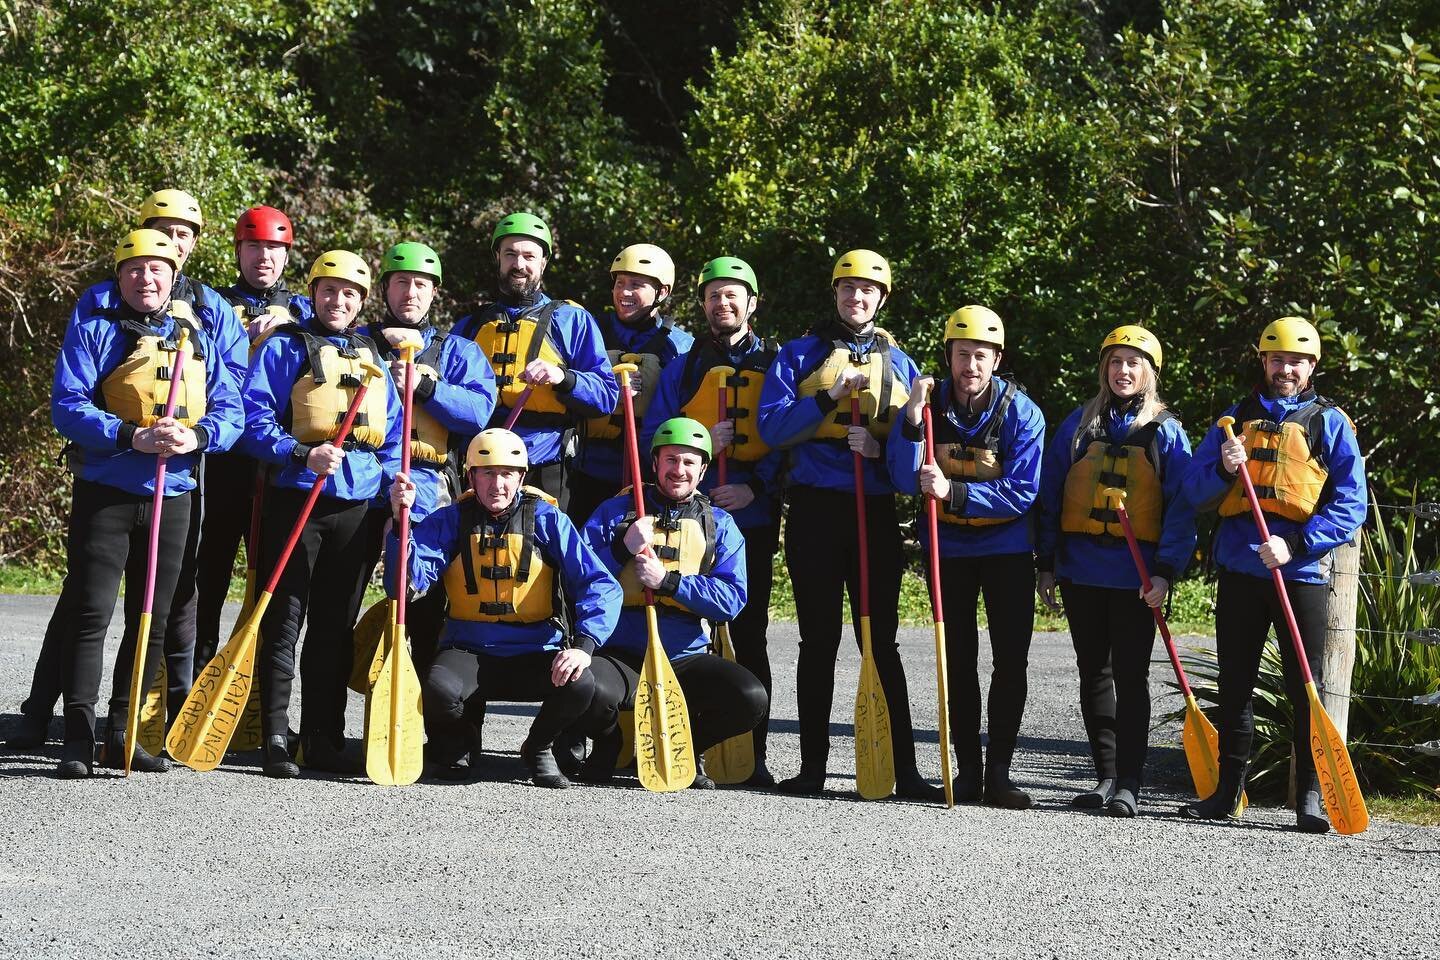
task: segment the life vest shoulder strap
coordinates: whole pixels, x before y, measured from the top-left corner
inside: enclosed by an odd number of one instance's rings
[[[945,391],[933,388],[929,398],[938,442],[961,443],[974,447],[981,447],[993,451],[999,451],[1001,429],[1017,394],[1024,392],[1015,381],[996,375],[991,382],[1000,385],[1001,395],[985,428],[978,435],[965,439],[950,427],[944,411]]]

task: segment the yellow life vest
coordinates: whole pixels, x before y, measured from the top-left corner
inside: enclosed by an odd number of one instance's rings
[[[454,455],[458,441],[433,415],[426,411],[425,404],[416,402],[412,406],[411,421],[410,454],[412,460],[438,468],[457,464]],[[442,348],[447,335],[437,331],[433,336],[430,344],[415,357],[414,382],[418,387],[421,377],[428,376],[438,383],[441,379],[437,369]],[[403,380],[396,385],[403,395]]]
[[[1112,504],[1103,492],[1108,488],[1120,488],[1126,491],[1125,505],[1136,540],[1158,544],[1162,533],[1164,504],[1161,465],[1158,449],[1158,434],[1164,422],[1175,418],[1167,411],[1163,411],[1156,419],[1132,431],[1119,442],[1112,442],[1104,429],[1096,425],[1080,432],[1073,440],[1074,459],[1064,484],[1060,528],[1066,534],[1124,539],[1124,532]]]
[[[935,433],[935,451],[936,463],[948,480],[965,482],[996,480],[1004,475],[1004,460],[1000,437],[1001,429],[1016,394],[1020,389],[1017,384],[1000,377],[993,377],[991,384],[1002,392],[984,429],[974,436],[966,436],[954,427],[944,413],[943,403],[949,390],[948,381],[943,382],[932,390],[930,402]],[[998,518],[961,516],[942,508],[936,512],[939,521],[961,526],[984,527],[1012,522],[1016,517]]]
[[[363,361],[381,365],[379,350],[368,338],[352,333],[344,333],[345,346],[337,346],[327,338],[315,334],[296,323],[274,328],[295,336],[306,346],[309,373],[303,370],[291,389],[288,431],[300,442],[310,444],[322,443],[335,437],[357,390],[364,381]],[[387,392],[378,380],[367,389],[360,409],[353,422],[349,440],[362,447],[374,450],[384,446],[388,421]]]
[[[527,624],[563,617],[563,603],[557,592],[559,580],[535,543],[535,517],[541,499],[554,506],[556,500],[537,488],[521,487],[518,503],[511,509],[502,530],[491,531],[488,514],[476,504],[470,490],[459,499],[462,528],[470,531],[456,558],[447,567],[443,577],[451,618],[464,621]]]
[[[150,427],[163,416],[170,392],[172,368],[176,358],[176,340],[180,326],[190,330],[174,418],[190,428],[203,417],[207,409],[207,382],[205,360],[198,341],[198,328],[187,302],[175,299],[170,306],[170,314],[175,320],[176,328],[170,337],[161,337],[138,324],[120,319],[119,324],[136,342],[127,357],[99,384],[105,409],[122,420],[140,427]]]
[[[252,303],[246,298],[234,292],[233,288],[223,291],[222,295],[231,306],[234,313],[243,330],[248,329],[249,323],[260,317],[268,315],[286,321],[293,321],[297,319],[290,309],[290,293],[282,286],[277,286],[263,302]],[[274,330],[273,328],[250,343],[249,354],[252,358],[255,353]]]
[[[872,435],[884,440],[908,399],[908,388],[896,378],[890,355],[894,340],[886,331],[876,328],[874,346],[864,358],[853,353],[843,340],[833,340],[831,351],[818,366],[801,379],[797,387],[797,395],[802,398],[812,397],[833,387],[845,369],[855,367],[865,370],[868,376],[868,386],[860,394],[860,421]],[[823,418],[812,433],[798,437],[796,441],[812,438],[845,439],[850,425],[851,413],[849,398],[841,398],[836,407]]]
[[[658,352],[669,337],[673,324],[669,318],[662,318],[660,326],[649,339],[634,352],[611,349],[606,351],[612,366],[622,363],[632,363],[638,366],[638,384],[632,375],[632,383],[639,387],[639,394],[632,399],[637,426],[642,422],[653,397],[663,365]],[[623,402],[618,397],[615,409],[609,416],[588,419],[585,423],[586,439],[611,440],[621,438],[624,428]]]
[[[1314,514],[1328,477],[1328,469],[1318,456],[1324,408],[1336,408],[1332,401],[1316,396],[1314,402],[1293,411],[1281,421],[1274,421],[1257,396],[1253,396],[1235,412],[1239,434],[1245,435],[1248,459],[1244,467],[1249,473],[1262,512],[1302,523]],[[1239,516],[1251,512],[1242,481],[1238,477],[1219,505],[1218,512],[1221,517]]]
[[[526,310],[512,319],[500,303],[492,303],[479,310],[475,317],[478,324],[473,338],[493,367],[499,393],[496,409],[496,419],[503,423],[502,409],[513,409],[527,385],[517,377],[531,361],[541,359],[565,369],[567,365],[549,335],[555,313],[562,304],[580,307],[571,301],[551,300],[540,306]],[[531,426],[567,425],[573,418],[551,383],[535,387],[517,421],[518,425]]]
[[[697,492],[685,503],[676,508],[656,510],[654,516],[654,538],[651,543],[653,551],[668,572],[675,571],[682,576],[708,574],[713,567],[716,548],[716,529],[710,499]],[[624,591],[623,605],[631,607],[644,605],[644,588],[640,583],[634,569],[635,560],[631,558],[616,576]],[[681,609],[687,609],[673,597],[658,594],[654,595],[657,602]],[[647,494],[655,491],[656,497],[646,496],[647,506],[662,501],[653,485],[645,484]],[[636,519],[633,509],[627,513],[621,529],[627,529]],[[620,495],[629,496],[631,488],[627,487]]]
[[[708,343],[697,343],[686,355],[680,383],[680,396],[688,396],[681,406],[681,415],[690,417],[711,428],[723,419],[734,420],[734,438],[726,456],[736,461],[755,462],[767,455],[771,448],[761,439],[758,427],[758,409],[765,378],[778,352],[778,345],[773,341],[763,341],[761,348],[746,355],[732,374],[727,375],[714,368],[732,366],[730,360]],[[727,407],[722,411],[719,394],[722,385],[727,389]]]

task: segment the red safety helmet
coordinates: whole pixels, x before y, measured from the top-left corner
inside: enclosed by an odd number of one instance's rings
[[[236,222],[234,233],[234,239],[237,244],[243,240],[256,240],[282,243],[287,247],[292,246],[294,240],[292,224],[288,217],[278,209],[263,205],[257,205],[244,212]]]

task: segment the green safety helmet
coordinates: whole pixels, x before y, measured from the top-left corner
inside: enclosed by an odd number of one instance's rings
[[[650,447],[652,458],[662,446],[677,445],[684,446],[699,450],[707,464],[712,458],[712,444],[709,430],[697,420],[686,417],[674,417],[662,423],[655,434]]]
[[[498,249],[500,241],[506,236],[518,236],[527,237],[540,243],[547,258],[551,255],[553,244],[552,236],[549,228],[543,220],[532,214],[525,212],[516,212],[502,218],[496,226],[492,235],[492,252]]]
[[[442,276],[441,262],[438,254],[429,246],[424,243],[409,241],[395,244],[383,254],[380,276],[382,281],[390,274],[402,271],[412,272],[431,276],[437,285],[441,282]]]
[[[710,260],[703,266],[698,279],[697,292],[703,301],[706,285],[713,280],[725,279],[738,281],[746,285],[752,296],[758,296],[758,282],[754,272],[748,263],[736,257],[722,256]]]

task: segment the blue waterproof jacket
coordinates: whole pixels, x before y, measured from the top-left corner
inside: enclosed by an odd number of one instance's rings
[[[208,334],[222,360],[230,370],[236,384],[243,382],[248,362],[248,341],[244,330],[222,295],[211,287],[180,274],[176,277],[170,297],[189,302],[202,330]],[[122,304],[116,281],[111,279],[93,285],[83,292],[71,314],[71,322],[94,316],[102,311],[118,309]]]
[[[1285,580],[1322,584],[1330,579],[1329,552],[1352,539],[1365,521],[1368,509],[1368,493],[1363,459],[1351,421],[1337,408],[1318,398],[1312,389],[1292,398],[1270,398],[1260,394],[1258,399],[1274,420],[1282,421],[1318,401],[1322,406],[1317,437],[1311,437],[1314,452],[1329,474],[1314,514],[1303,523],[1274,515],[1265,516],[1270,533],[1287,540],[1293,559],[1280,569]],[[1213,510],[1239,478],[1224,472],[1219,453],[1225,433],[1213,425],[1196,451],[1186,479],[1186,493],[1197,510]],[[1265,578],[1271,574],[1258,557],[1259,535],[1250,512],[1220,520],[1214,535],[1213,548],[1216,565],[1225,570]],[[1235,404],[1224,413],[1233,416],[1242,404]]]
[[[555,389],[577,420],[611,414],[619,397],[618,388],[598,325],[588,311],[570,303],[563,303],[555,311],[549,334],[552,344],[565,362],[565,378]],[[531,426],[517,424],[514,430],[525,441],[531,468],[562,460],[565,428],[557,426]],[[482,324],[474,313],[457,320],[452,330],[454,335],[473,341]],[[532,301],[514,304],[501,301],[506,312],[512,319],[525,311],[549,302],[551,298],[540,292]],[[490,426],[502,426],[510,411],[508,407],[501,405],[495,408]]]
[[[268,290],[260,291],[251,287],[240,277],[235,283],[219,290],[219,294],[229,305],[243,331],[248,324],[249,320],[264,314],[272,304],[287,309],[292,319],[299,321],[309,321],[314,315],[313,303],[308,296],[290,292],[282,280]]]
[[[1052,570],[1058,579],[1089,586],[1138,589],[1141,581],[1125,540],[1062,532],[1061,525],[1064,486],[1076,458],[1075,439],[1083,407],[1071,412],[1049,443],[1042,466],[1037,551],[1039,569]],[[1160,480],[1163,501],[1160,543],[1138,542],[1149,573],[1173,584],[1189,563],[1197,542],[1194,509],[1184,491],[1191,458],[1189,443],[1180,420],[1171,417],[1157,427],[1153,447],[1159,461],[1155,466]],[[1132,432],[1136,410],[1130,407],[1107,410],[1102,421],[1111,442],[1118,443]]]
[[[727,622],[737,616],[747,601],[747,575],[743,536],[728,513],[711,505],[716,535],[713,564],[708,574],[672,575],[673,590],[664,584],[657,590],[684,605],[684,609],[657,602],[656,609],[661,642],[671,661],[706,652],[708,641],[700,620]],[[629,525],[625,518],[633,507],[633,494],[627,493],[602,503],[584,527],[584,538],[609,571],[616,575],[633,557],[622,542]],[[616,628],[606,645],[608,649],[643,653],[648,639],[647,619],[643,605],[623,607]],[[678,505],[664,497],[653,485],[645,485],[646,515],[661,518],[675,513]]]
[[[531,624],[466,621],[448,617],[440,641],[441,647],[453,647],[498,656],[510,656],[575,647],[593,654],[612,634],[621,605],[621,587],[566,516],[544,500],[536,505],[534,545],[562,582],[565,596],[574,609],[573,643],[555,619]],[[409,551],[410,587],[419,595],[436,588],[448,567],[469,544],[475,516],[483,516],[488,530],[497,534],[505,530],[507,514],[496,517],[477,510],[471,498],[439,509],[422,523],[411,525],[411,546]],[[393,528],[386,538],[386,569],[393,572],[398,561],[398,537]],[[386,576],[387,592],[394,597],[394,576]]]
[[[257,349],[241,392],[245,411],[245,429],[237,448],[261,462],[280,467],[270,471],[271,485],[308,491],[318,478],[310,469],[293,456],[298,442],[283,425],[289,422],[292,389],[301,375],[309,376],[309,359],[306,345],[300,337],[276,329]],[[400,464],[399,447],[402,430],[400,398],[389,376],[373,380],[367,389],[385,391],[387,398],[386,443],[378,450],[350,449],[338,470],[325,479],[322,495],[344,500],[366,500],[386,495]],[[340,347],[346,344],[345,338],[329,331],[313,318],[299,323],[306,330]]]
[[[104,409],[102,383],[132,353],[140,335],[176,336],[176,323],[167,311],[159,316],[142,316],[122,303],[117,307],[100,309],[69,323],[56,361],[51,400],[51,417],[56,428],[72,445],[69,463],[72,473],[87,481],[105,484],[135,495],[154,494],[156,455],[135,451],[130,444],[136,427]],[[168,458],[164,496],[175,496],[196,487],[195,469],[203,453],[227,450],[238,438],[244,421],[237,384],[211,335],[202,328],[192,339],[204,359],[206,374],[206,412],[193,427],[198,441],[197,451]]]

